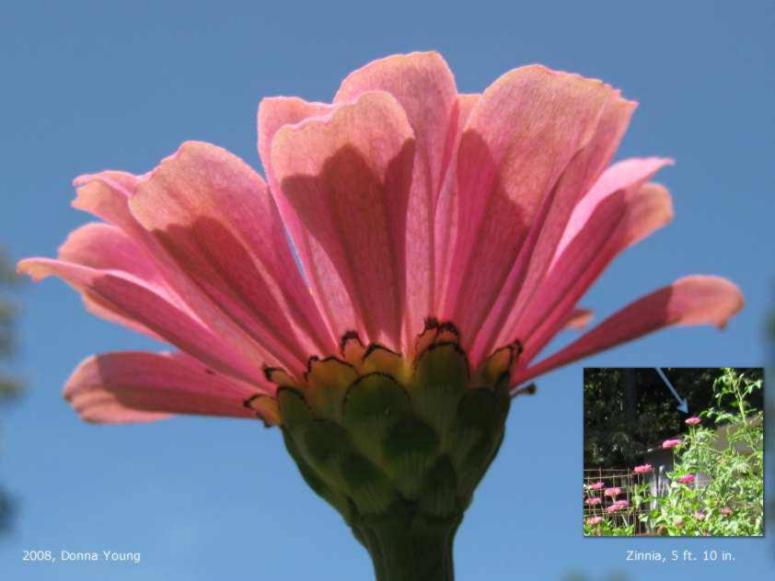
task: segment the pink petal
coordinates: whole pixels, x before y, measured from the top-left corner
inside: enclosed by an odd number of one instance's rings
[[[123,423],[149,421],[168,418],[172,413],[255,418],[257,412],[244,404],[259,394],[254,387],[220,375],[193,359],[180,354],[160,354],[140,352],[118,352],[89,357],[78,366],[68,380],[65,389],[65,397],[83,420],[100,423]]]
[[[405,112],[416,139],[416,161],[414,167],[413,196],[425,195],[431,199],[422,206],[434,207],[444,178],[451,154],[453,133],[457,119],[457,94],[453,75],[444,59],[436,52],[395,55],[374,61],[352,73],[343,81],[334,99],[336,104],[353,101],[363,93],[371,91],[383,91],[393,95]]]
[[[641,186],[670,160],[656,158],[628,160],[615,164],[606,170],[575,207],[537,291],[521,305],[514,305],[514,310],[501,325],[496,343],[507,343],[516,339],[526,344],[540,322],[544,330],[542,342],[532,341],[534,347],[541,348],[562,326],[562,322],[576,302],[612,260],[625,248],[639,241],[672,218],[672,210],[669,193],[657,185],[641,191]],[[574,253],[564,258],[561,266],[557,264],[572,240]],[[547,319],[552,309],[556,309],[551,318]],[[562,298],[562,307],[556,305]]]
[[[61,260],[73,262],[96,269],[107,270],[119,270],[130,273],[158,287],[165,287],[166,285],[151,257],[126,234],[118,227],[104,223],[96,222],[84,225],[71,232],[59,249],[58,255]]]
[[[625,131],[635,106],[633,102],[622,99],[616,91],[608,87],[609,96],[602,110],[593,135],[585,145],[572,158],[555,184],[545,197],[526,241],[522,246],[494,305],[485,322],[479,329],[472,351],[474,359],[487,354],[496,347],[504,329],[512,328],[524,311],[527,304],[538,294],[541,285],[577,202],[590,187],[609,162]]]
[[[71,205],[76,208],[90,213],[106,221],[119,227],[131,236],[142,237],[141,229],[132,216],[128,207],[128,200],[134,192],[140,178],[129,173],[117,171],[106,171],[96,174],[89,174],[81,175],[73,181],[78,195]]]
[[[434,237],[435,283],[433,313],[442,313],[443,301],[448,284],[453,252],[453,244],[457,237],[457,231],[459,223],[458,208],[458,194],[457,163],[451,163],[447,172],[441,194],[439,196],[434,217]],[[471,113],[481,98],[481,94],[459,94],[457,100],[457,120],[454,127],[454,141],[452,145],[453,160],[456,158],[465,125]]]
[[[375,61],[352,73],[344,80],[334,100],[338,103],[350,101],[366,91],[379,90],[392,94],[405,111],[416,138],[416,148],[411,192],[408,205],[406,240],[406,330],[402,347],[405,352],[413,345],[416,335],[420,333],[425,319],[433,313],[435,280],[434,213],[448,167],[457,130],[457,95],[453,75],[444,59],[436,51],[392,56]]]
[[[267,352],[265,363],[281,362],[288,370],[302,370],[309,355],[335,350],[336,343],[328,333],[294,262],[278,212],[263,180],[241,160],[222,149],[208,144],[191,142],[183,145],[175,155],[165,160],[139,187],[129,203],[132,213],[198,289],[248,336],[257,349]]]
[[[277,131],[283,126],[296,124],[308,118],[325,115],[333,109],[332,105],[324,103],[308,102],[296,97],[269,97],[261,100],[258,111],[258,151],[272,190],[276,190],[279,186],[275,180],[270,157],[271,143]]]
[[[71,232],[65,242],[60,246],[58,254],[60,260],[104,271],[119,271],[130,274],[138,279],[172,305],[195,318],[188,308],[165,282],[152,259],[146,252],[118,227],[102,223],[90,223]],[[125,317],[121,311],[105,307],[98,299],[93,299],[88,289],[82,289],[81,293],[87,310],[107,320],[121,324],[159,340],[164,340],[153,331],[133,319]]]
[[[591,310],[580,308],[578,309],[574,309],[568,316],[564,322],[563,328],[576,330],[585,328],[593,318],[594,314]]]
[[[351,103],[341,105],[326,118],[311,118],[297,125],[286,125],[276,133],[271,145],[272,167],[281,190],[272,192],[290,205],[278,204],[294,235],[304,268],[319,304],[338,334],[355,327],[366,340],[381,342],[394,349],[399,347],[404,298],[404,256],[407,206],[411,181],[414,150],[413,132],[402,108],[390,94],[382,92],[366,92]],[[336,291],[345,288],[348,296],[343,297]],[[356,320],[351,320],[353,306]]]
[[[694,275],[685,277],[634,302],[608,318],[596,327],[560,351],[523,371],[515,374],[514,383],[519,384],[555,368],[671,325],[691,325],[710,324],[723,329],[729,319],[743,307],[743,298],[741,292],[734,284],[723,278],[715,276]]]
[[[590,189],[575,206],[553,258],[554,264],[569,243],[588,222],[597,207],[609,196],[623,189],[637,190],[649,180],[661,169],[673,163],[672,159],[652,157],[653,158],[633,158],[620,161],[607,168]]]
[[[623,251],[641,240],[669,222],[673,216],[670,196],[666,189],[656,184],[649,184],[639,188],[637,182],[634,187],[617,191],[603,199],[585,225],[569,244],[551,269],[540,291],[526,308],[524,316],[516,324],[505,329],[511,337],[520,339],[524,346],[523,361],[527,362],[541,350],[563,326],[563,322],[578,301],[611,262]]]
[[[150,255],[169,286],[209,329],[217,329],[219,344],[224,350],[231,350],[234,356],[243,360],[243,368],[253,369],[263,361],[274,365],[275,361],[270,354],[239,326],[239,322],[231,320],[218,304],[214,303],[178,265],[175,260],[150,232],[146,231],[132,214],[129,207],[130,199],[134,196],[141,181],[147,180],[149,175],[139,177],[116,171],[105,171],[101,173],[81,176],[75,180],[78,196],[73,205],[78,208],[92,213],[121,228],[133,241]],[[94,301],[87,299],[87,303],[91,311],[101,316],[106,316],[106,309],[102,308]]]
[[[528,267],[528,258],[537,252],[542,256],[552,251],[554,242],[560,235],[573,205],[585,189],[584,184],[598,172],[610,156],[626,123],[632,106],[618,97],[618,93],[603,83],[564,73],[554,72],[538,66],[519,68],[503,76],[487,89],[468,119],[458,154],[459,214],[465,218],[459,226],[444,313],[460,326],[462,336],[471,338],[479,328],[509,278],[507,294],[513,297]],[[537,251],[523,253],[521,262],[515,264],[521,248],[532,249],[542,239]],[[533,271],[540,272],[542,262],[538,258]]]
[[[318,266],[314,271],[304,272],[307,283],[311,285],[311,291],[331,333],[340,338],[348,331],[356,328],[356,314],[350,298],[342,282],[335,273],[335,269],[328,256],[321,252],[319,245],[311,244],[306,229],[286,197],[280,194],[281,188],[276,178],[271,159],[271,145],[275,135],[280,128],[287,125],[295,125],[309,118],[325,118],[335,107],[329,104],[305,101],[296,97],[272,97],[263,99],[260,103],[258,113],[258,151],[267,175],[271,190],[297,254],[303,257],[313,257]],[[315,279],[321,272],[325,278],[325,289]]]
[[[31,258],[19,262],[18,270],[30,276],[37,281],[48,276],[58,276],[101,308],[114,314],[116,318],[128,319],[145,328],[150,329],[153,334],[187,352],[219,371],[265,384],[261,362],[240,359],[219,340],[207,327],[170,302],[169,298],[152,286],[132,274],[115,270],[100,270],[65,261],[42,258]],[[267,384],[267,389],[273,390],[272,384]]]

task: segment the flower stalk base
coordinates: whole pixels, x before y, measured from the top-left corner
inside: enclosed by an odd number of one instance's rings
[[[431,322],[417,340],[416,355],[411,361],[376,344],[365,348],[354,335],[343,339],[341,357],[312,360],[303,382],[294,382],[282,371],[269,370],[268,374],[278,385],[278,401],[285,444],[309,486],[340,513],[373,559],[377,581],[447,581],[453,579],[452,547],[455,534],[477,486],[493,460],[502,441],[511,398],[509,394],[509,370],[519,351],[514,345],[498,350],[475,371],[471,371],[453,326]]]
[[[462,513],[451,518],[436,519],[420,513],[410,505],[395,508],[390,515],[375,517],[363,517],[357,524],[351,523],[352,529],[356,537],[367,549],[373,561],[377,581],[453,581],[454,573],[452,552],[455,533],[462,519]]]

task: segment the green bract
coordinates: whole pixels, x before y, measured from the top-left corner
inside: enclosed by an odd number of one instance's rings
[[[510,402],[508,370],[518,352],[515,346],[500,350],[472,374],[453,327],[432,322],[418,340],[417,356],[410,361],[376,344],[364,349],[355,335],[344,339],[341,357],[311,361],[303,384],[293,384],[285,374],[269,374],[273,381],[278,381],[278,399],[285,442],[301,473],[313,490],[338,510],[373,557],[378,579],[451,579],[451,550],[453,537],[474,492],[502,442]]]

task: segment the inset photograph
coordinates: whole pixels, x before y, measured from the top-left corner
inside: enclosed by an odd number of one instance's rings
[[[584,467],[582,500],[584,536],[596,537],[623,536],[762,536],[764,523],[763,436],[764,423],[763,368],[585,368],[584,373]]]

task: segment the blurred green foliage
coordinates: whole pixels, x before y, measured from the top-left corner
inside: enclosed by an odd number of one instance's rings
[[[17,304],[12,294],[18,280],[7,255],[0,248],[0,405],[6,405],[21,394],[23,387],[22,382],[8,369],[8,365],[15,351],[15,325],[18,313]],[[13,513],[13,505],[12,498],[0,484],[0,533],[7,531],[10,527]],[[0,450],[2,450],[2,442],[0,442]]]

